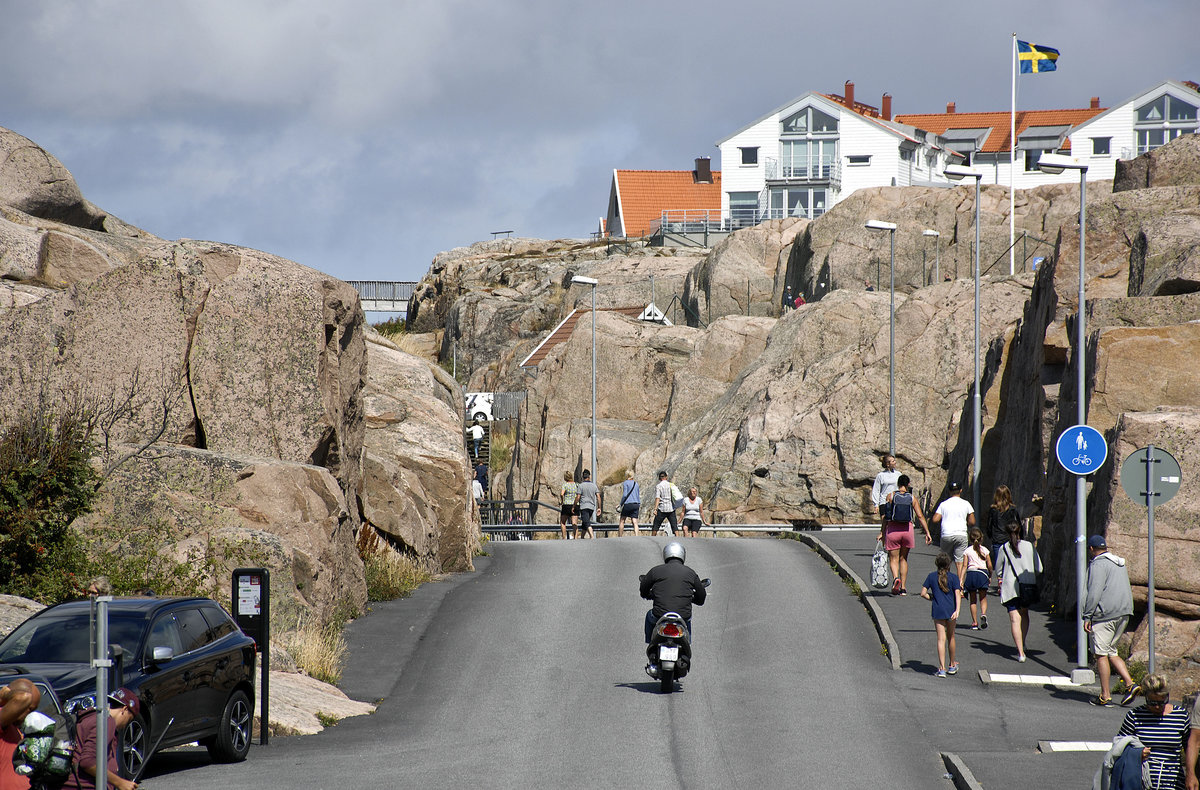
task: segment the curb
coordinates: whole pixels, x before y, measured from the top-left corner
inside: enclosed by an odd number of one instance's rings
[[[838,554],[819,539],[805,531],[794,532],[798,540],[806,544],[830,563],[841,577],[857,585],[859,592],[858,597],[872,619],[880,639],[885,647],[893,670],[901,670],[901,660],[899,646],[881,609],[873,597],[867,594],[869,587],[865,582]]]
[[[964,762],[955,753],[941,752],[940,755],[948,772],[948,776],[953,779],[954,785],[959,790],[983,790],[983,786],[978,782]]]

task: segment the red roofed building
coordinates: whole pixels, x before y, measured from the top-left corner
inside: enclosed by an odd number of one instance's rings
[[[710,171],[707,158],[699,159],[695,170],[614,170],[605,228],[606,234],[614,237],[635,238],[649,237],[662,234],[664,221],[668,227],[682,223],[697,224],[711,222],[719,226],[721,211],[721,173]]]

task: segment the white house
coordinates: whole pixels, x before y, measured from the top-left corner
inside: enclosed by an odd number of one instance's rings
[[[722,188],[722,216],[736,226],[787,216],[816,217],[861,187],[921,185],[954,186],[942,173],[946,163],[963,164],[984,173],[983,183],[1010,185],[1018,189],[1079,180],[1077,172],[1043,173],[1036,166],[1042,152],[1069,153],[1088,162],[1087,180],[1112,179],[1117,158],[1127,159],[1160,146],[1181,134],[1197,133],[1200,85],[1188,82],[1165,81],[1114,107],[1105,109],[1094,96],[1088,108],[1017,111],[1016,118],[1017,150],[1013,169],[1010,110],[957,113],[955,103],[949,102],[944,113],[892,115],[891,96],[884,93],[881,110],[854,100],[854,83],[846,82],[844,97],[810,92],[782,106],[716,143],[721,150]]]
[[[1159,147],[1184,134],[1196,134],[1200,128],[1200,85],[1192,82],[1168,81],[1160,83],[1074,127],[1069,133],[1071,154],[1089,165],[1088,178],[1113,178],[1116,159],[1129,159]]]
[[[891,96],[884,94],[882,110],[854,101],[854,83],[846,82],[846,97],[810,92],[792,100],[716,143],[722,153],[722,215],[731,218],[734,225],[752,225],[765,219],[793,216],[813,218],[819,216],[847,195],[862,187],[889,185],[902,186],[949,182],[940,174],[946,164],[963,160],[960,155],[945,148],[937,137],[912,126],[891,120]]]

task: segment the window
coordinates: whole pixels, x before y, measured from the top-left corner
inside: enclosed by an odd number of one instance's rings
[[[175,656],[180,655],[183,651],[174,615],[169,613],[157,619],[152,628],[146,646],[146,659],[152,658],[154,647],[169,647]]]
[[[819,134],[836,134],[838,130],[838,119],[814,108],[805,108],[790,116],[782,121],[782,131],[786,134],[807,134],[811,132]]]
[[[772,189],[770,193],[770,206],[769,217],[777,219],[787,217],[816,218],[825,212],[827,191],[823,188],[793,187],[781,187]]]
[[[1044,152],[1039,149],[1025,149],[1025,159],[1024,168],[1026,172],[1031,172],[1038,171],[1038,162]]]
[[[219,608],[214,606],[208,606],[201,609],[201,611],[210,628],[212,640],[215,641],[237,630],[236,626],[225,612]]]
[[[914,150],[910,148],[903,148],[903,146],[900,150],[900,157],[901,161],[913,162],[914,157]]]
[[[1167,93],[1136,109],[1135,129],[1137,140],[1137,154],[1142,154],[1160,147],[1183,134],[1197,133],[1197,107]]]
[[[870,165],[871,159],[871,155],[851,155],[847,157],[849,167],[850,166],[866,166]]]
[[[739,149],[741,153],[741,165],[758,165],[758,154],[759,148],[757,147],[740,147]]]
[[[1106,156],[1110,154],[1111,137],[1097,137],[1091,139],[1093,156]]]
[[[758,192],[746,191],[748,192],[729,192],[730,218],[735,227],[748,227],[757,224],[758,204]]]
[[[181,641],[184,653],[201,648],[209,642],[209,625],[198,609],[189,608],[176,611],[176,617]]]

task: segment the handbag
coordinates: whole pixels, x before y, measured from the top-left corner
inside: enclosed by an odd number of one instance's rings
[[[1040,586],[1037,582],[1027,583],[1018,581],[1017,588],[1017,596],[1001,603],[1006,606],[1016,604],[1023,608],[1031,607],[1040,601]],[[1011,553],[1010,547],[1006,544],[1004,549],[1008,556],[1007,568],[1011,570],[1015,561]]]
[[[882,542],[877,540],[877,547],[872,557],[871,572],[871,583],[873,587],[881,589],[887,588],[890,584],[890,572],[888,564],[888,556],[883,546]]]

